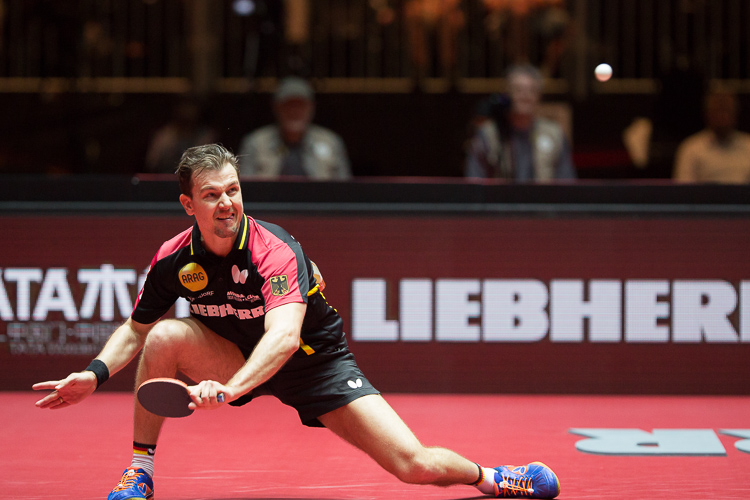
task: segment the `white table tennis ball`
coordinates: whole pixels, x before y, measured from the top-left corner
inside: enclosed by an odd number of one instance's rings
[[[612,68],[609,64],[603,63],[598,65],[595,69],[595,75],[598,81],[603,82],[608,81],[611,77],[613,72]]]

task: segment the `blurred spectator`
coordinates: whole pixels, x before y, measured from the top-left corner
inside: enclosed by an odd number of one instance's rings
[[[570,144],[560,124],[555,121],[537,115],[544,81],[538,69],[529,65],[519,65],[510,69],[507,77],[509,96],[494,96],[486,109],[490,119],[480,122],[477,130],[469,145],[465,171],[466,177],[501,178],[518,182],[576,178],[576,172],[572,161]]]
[[[724,91],[714,91],[707,96],[705,102],[705,118],[706,128],[684,140],[677,150],[674,173],[674,179],[683,182],[725,183],[750,183],[750,135],[736,130],[739,108],[738,100],[735,94]]]
[[[111,58],[115,48],[115,43],[104,24],[100,20],[93,18],[86,20],[83,26],[81,47],[82,55],[80,63],[81,71],[81,76],[88,77],[93,77],[108,76],[112,63]]]
[[[286,43],[287,55],[287,64],[290,70],[297,73],[304,72],[309,75],[309,54],[308,54],[310,38],[310,16],[311,4],[310,0],[284,0],[284,38]]]
[[[239,150],[240,164],[240,174],[265,178],[273,178],[281,176],[293,176],[320,179],[349,179],[351,175],[348,157],[343,140],[332,131],[312,123],[315,109],[314,94],[312,88],[306,80],[295,77],[287,77],[281,81],[273,97],[273,108],[276,119],[276,123],[261,128],[244,137]]]
[[[215,142],[216,133],[204,123],[201,106],[192,99],[184,99],[174,107],[171,121],[157,131],[153,137],[146,156],[146,171],[154,173],[174,173],[183,153],[187,148]]]
[[[411,58],[418,80],[427,76],[432,62],[432,52],[430,48],[432,40],[436,39],[439,45],[438,53],[443,75],[455,82],[456,77],[457,49],[456,43],[458,34],[465,24],[465,17],[460,4],[461,0],[408,0],[404,5],[404,15],[407,31]]]
[[[658,82],[659,91],[653,104],[652,109],[647,116],[638,116],[623,132],[623,140],[633,163],[637,168],[642,169],[642,175],[649,178],[672,178],[674,171],[676,151],[682,141],[703,128],[705,112],[700,102],[705,100],[706,88],[706,79],[700,68],[699,63],[692,61],[687,55],[675,55],[675,64],[664,74],[659,77]]]
[[[570,46],[575,30],[571,16],[566,8],[565,0],[482,0],[486,11],[485,26],[489,39],[499,44],[506,52],[511,64],[522,64],[531,63],[539,65],[543,74],[549,77],[559,76],[562,58]],[[532,58],[531,47],[537,43],[541,45],[541,53]]]

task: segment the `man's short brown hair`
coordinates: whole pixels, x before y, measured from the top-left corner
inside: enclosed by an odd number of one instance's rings
[[[205,170],[221,170],[226,164],[230,164],[239,174],[239,165],[237,157],[227,149],[218,144],[208,144],[189,148],[184,152],[176,170],[181,192],[191,198],[194,176],[198,175]]]

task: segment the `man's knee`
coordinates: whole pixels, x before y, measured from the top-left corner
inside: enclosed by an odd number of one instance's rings
[[[433,462],[430,458],[429,448],[421,448],[402,454],[396,459],[391,471],[400,481],[411,484],[430,484],[434,482],[437,476],[433,466]]]
[[[185,337],[184,326],[177,321],[168,319],[160,321],[154,325],[148,334],[146,340],[144,347],[144,356],[147,356],[173,350],[186,340]]]

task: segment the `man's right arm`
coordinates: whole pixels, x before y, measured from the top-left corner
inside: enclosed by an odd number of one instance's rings
[[[149,324],[141,324],[129,318],[126,322],[115,330],[100,353],[96,358],[106,365],[110,375],[116,373],[126,366],[142,349],[147,335],[155,323]],[[48,390],[52,391],[35,404],[41,408],[62,408],[80,402],[94,392],[97,387],[97,378],[93,371],[84,370],[84,371],[72,373],[65,379],[38,383],[33,386],[33,390]]]
[[[100,360],[106,364],[111,375],[119,371],[127,365],[140,351],[144,344],[147,335],[155,323],[147,324],[139,323],[128,317],[128,320],[115,330],[96,359]]]

